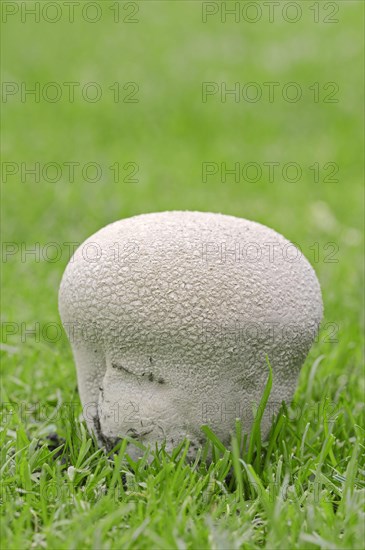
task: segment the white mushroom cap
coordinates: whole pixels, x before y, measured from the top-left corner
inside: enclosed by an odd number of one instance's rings
[[[118,438],[129,435],[146,444],[165,443],[168,450],[187,436],[191,441],[191,452],[205,440],[199,427],[207,423],[224,443],[228,445],[235,418],[240,417],[246,432],[250,431],[253,419],[253,406],[259,403],[269,373],[265,359],[267,353],[273,369],[273,385],[268,407],[262,422],[262,433],[267,433],[274,413],[278,411],[282,401],[291,402],[300,368],[312,344],[322,317],[322,303],[320,287],[313,269],[297,248],[276,232],[260,224],[231,216],[210,213],[173,211],[141,215],[115,222],[98,231],[80,246],[67,266],[60,286],[59,307],[61,318],[70,339],[76,361],[79,391],[89,429],[95,432],[100,444],[111,447]],[[138,451],[131,448],[129,452],[138,456]]]

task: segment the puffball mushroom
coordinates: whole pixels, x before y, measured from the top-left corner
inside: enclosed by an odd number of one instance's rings
[[[205,441],[201,426],[206,423],[227,446],[236,418],[240,418],[245,432],[249,434],[254,418],[254,408],[259,404],[268,376],[267,355],[273,368],[273,386],[261,427],[263,435],[268,433],[272,419],[283,401],[291,402],[301,366],[312,344],[322,317],[322,303],[320,287],[313,269],[298,248],[273,230],[255,222],[231,216],[204,212],[173,211],[140,215],[113,223],[96,232],[78,248],[68,264],[62,279],[59,295],[59,312],[72,346],[77,369],[78,384],[85,420],[101,446],[112,448],[120,438],[128,436],[152,448],[164,442],[168,451],[186,437],[191,441],[189,456],[193,458],[197,448]],[[137,446],[129,445],[128,451],[134,459],[142,453]]]

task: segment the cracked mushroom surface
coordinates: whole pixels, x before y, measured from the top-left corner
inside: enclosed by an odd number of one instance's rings
[[[258,223],[231,216],[203,212],[172,211],[140,215],[115,222],[96,232],[77,249],[65,270],[59,292],[59,311],[73,350],[84,417],[90,431],[95,433],[99,444],[111,449],[120,438],[127,435],[146,445],[165,442],[168,450],[175,446],[186,436],[191,442],[189,453],[192,458],[205,439],[200,427],[207,423],[227,446],[236,418],[241,418],[244,431],[249,433],[253,420],[253,407],[259,403],[268,375],[266,353],[273,368],[273,385],[268,405],[262,420],[263,436],[267,433],[282,401],[290,402],[295,390],[300,369],[316,335],[322,316],[322,301],[319,283],[312,267],[300,251],[279,233]],[[142,453],[137,447],[130,445],[127,450],[134,459]]]

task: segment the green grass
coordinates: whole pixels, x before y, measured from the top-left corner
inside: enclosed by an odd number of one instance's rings
[[[313,23],[312,2],[302,1],[303,18],[293,25],[278,17],[274,23],[221,23],[218,17],[201,23],[201,2],[139,2],[139,24],[113,24],[109,1],[99,2],[105,8],[102,20],[93,25],[76,18],[74,23],[22,22],[15,16],[2,25],[2,79],[8,82],[99,82],[104,92],[101,102],[87,103],[77,96],[74,103],[21,102],[16,95],[3,105],[3,163],[96,162],[103,168],[101,180],[87,183],[78,169],[72,183],[64,170],[59,182],[22,180],[19,173],[2,181],[3,242],[18,245],[14,254],[2,257],[2,388],[3,418],[1,433],[1,539],[3,548],[178,548],[358,549],[364,547],[364,495],[365,491],[363,329],[363,171],[362,98],[363,55],[361,49],[363,2],[350,0],[339,4],[338,24]],[[303,367],[293,402],[282,406],[267,440],[261,441],[258,415],[252,434],[243,434],[239,423],[232,427],[232,445],[227,450],[207,426],[202,428],[211,444],[212,464],[205,463],[206,447],[193,465],[186,462],[187,441],[169,455],[162,449],[147,451],[137,464],[126,455],[124,442],[110,454],[98,448],[80,419],[81,408],[76,387],[76,372],[66,335],[44,334],[49,322],[58,324],[57,291],[68,257],[66,242],[81,242],[106,223],[140,213],[170,209],[216,211],[262,222],[299,244],[315,269],[321,284],[325,309],[321,331]],[[301,101],[221,102],[215,97],[204,104],[201,99],[201,82],[299,82],[305,92]],[[303,175],[295,184],[278,175],[271,183],[266,172],[259,182],[222,180],[216,175],[202,181],[202,162],[248,163],[297,162]],[[109,86],[132,81],[139,84],[139,103],[114,103]],[[309,88],[314,83],[337,82],[339,103],[314,102]],[[111,164],[138,163],[138,182],[114,181]],[[42,253],[49,242],[58,243],[62,255],[50,262]],[[324,180],[329,162],[338,165],[337,181]],[[40,254],[22,257],[22,248],[33,249],[38,242]],[[322,166],[318,183],[311,168],[317,161]],[[36,335],[24,332],[36,328]]]
[[[248,444],[238,420],[232,439],[232,451],[228,450],[206,426],[202,428],[209,442],[199,453],[193,465],[185,461],[189,442],[182,442],[170,455],[163,449],[147,451],[137,463],[125,454],[126,439],[109,454],[98,448],[69,404],[58,403],[57,439],[45,435],[52,424],[52,418],[42,423],[40,408],[30,411],[14,406],[8,411],[6,427],[1,434],[2,472],[2,499],[6,507],[6,521],[2,521],[2,535],[8,548],[38,547],[51,548],[208,548],[361,548],[364,535],[364,509],[363,430],[355,423],[361,411],[353,409],[353,401],[362,397],[349,394],[344,386],[338,389],[336,405],[302,383],[298,391],[304,393],[295,410],[283,406],[273,425],[268,440],[261,445],[259,422],[255,422]],[[271,370],[259,410],[263,413],[271,385]],[[333,385],[333,376],[329,375],[320,383],[327,390]],[[210,445],[212,449],[212,464],[204,461]],[[311,380],[319,382],[316,373],[312,372]],[[297,422],[289,420],[294,413]]]

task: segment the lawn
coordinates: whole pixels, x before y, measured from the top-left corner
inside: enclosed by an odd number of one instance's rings
[[[1,533],[2,548],[97,549],[131,548],[356,549],[364,548],[365,455],[364,451],[363,288],[363,40],[363,1],[258,3],[236,2],[163,1],[117,2],[104,0],[97,2],[77,2],[71,9],[67,2],[2,2],[2,324]],[[60,326],[57,304],[58,286],[74,246],[108,223],[140,213],[168,210],[194,210],[220,212],[257,221],[275,229],[300,247],[316,271],[322,290],[325,311],[321,329],[303,367],[293,403],[287,403],[275,419],[268,439],[259,443],[259,429],[251,433],[251,445],[245,445],[239,423],[233,427],[231,448],[226,449],[206,427],[214,458],[210,464],[203,460],[208,448],[202,448],[194,465],[185,460],[188,442],[184,442],[170,455],[163,449],[146,450],[138,463],[127,457],[124,441],[111,453],[99,448],[87,432],[82,418],[71,348]]]

